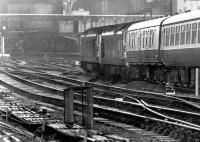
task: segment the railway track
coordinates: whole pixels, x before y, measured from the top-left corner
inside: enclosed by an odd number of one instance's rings
[[[48,74],[45,73],[29,67],[29,69],[33,70],[36,75],[37,73],[37,78],[41,78],[43,80],[54,83],[53,84],[53,87],[56,83],[57,84],[68,87],[68,86],[79,85],[86,84],[84,85],[95,87],[96,91],[97,90],[99,89],[100,91],[105,90],[110,90],[108,91],[103,91],[106,93],[103,93],[105,97],[108,96],[113,92],[121,92],[119,96],[120,97],[122,97],[122,93],[126,94],[126,93],[139,99],[144,99],[149,101],[147,102],[151,101],[151,103],[157,103],[158,106],[159,104],[157,100],[159,99],[160,104],[162,104],[163,106],[164,101],[161,100],[164,99],[168,99],[170,102],[170,97],[173,102],[173,104],[167,102],[167,104],[165,103],[165,105],[177,107],[182,107],[179,102],[185,102],[184,106],[185,108],[181,108],[185,110],[186,109],[185,105],[189,104],[191,107],[191,105],[195,105],[196,108],[197,106],[197,105],[184,100],[185,99],[180,99],[176,97],[171,96],[167,96],[157,93],[141,91],[136,90],[126,89],[118,87],[111,86],[94,83],[90,82],[86,82],[79,80],[72,79],[61,76],[56,75]],[[30,70],[27,72],[23,72],[23,74],[29,74],[29,76],[30,76]],[[19,72],[20,75],[21,69],[20,71],[14,71],[16,70],[12,71],[16,74],[18,72]],[[194,111],[195,107],[194,109],[193,107],[191,111]],[[117,97],[116,93],[113,96]],[[33,78],[31,77],[29,77],[29,78]],[[23,67],[24,69],[24,66]],[[52,79],[49,79],[50,78]]]
[[[3,142],[25,142],[29,141],[36,142],[41,142],[41,139],[34,139],[34,140],[32,139],[33,135],[27,131],[25,130],[20,129],[12,126],[12,125],[7,124],[3,122],[0,122],[0,141]]]
[[[151,110],[147,112],[151,112],[151,113],[144,112],[150,108],[147,109],[147,106],[150,107],[146,102],[142,101],[142,104],[141,101],[137,101],[137,99],[134,99],[135,100],[135,104],[134,108],[136,109],[132,109],[131,104],[133,107],[133,102],[126,102],[126,106],[127,105],[128,105],[127,109],[123,108],[123,109],[120,107],[125,104],[124,100],[123,102],[117,101],[114,102],[114,101],[110,99],[107,100],[108,102],[113,101],[113,102],[109,104],[113,104],[111,105],[113,106],[109,106],[108,104],[105,103],[106,102],[106,101],[105,97],[103,98],[99,98],[101,97],[97,98],[100,100],[99,103],[101,103],[101,104],[99,106],[109,107],[123,110],[124,109],[126,110],[124,111],[130,112],[134,110],[134,112],[140,112],[139,114],[135,113],[138,115],[146,114],[145,118],[143,116],[143,119],[149,119],[152,118],[157,119],[159,120],[162,116],[163,118],[162,122],[163,121],[165,121],[165,119],[171,119],[171,118],[164,116],[159,115],[157,114],[155,118],[155,112],[152,117],[152,113],[152,110]],[[174,120],[172,121],[168,121],[173,124],[173,123],[177,123],[177,122],[181,124],[181,122],[183,126],[186,125],[189,127],[194,128],[195,130],[199,128],[199,126],[194,125],[187,122],[182,123],[181,121]],[[121,120],[125,119],[126,123],[130,121],[131,123],[131,121],[126,118],[121,117],[128,114],[123,114],[120,114],[120,118],[115,115],[114,115],[112,116],[113,118],[117,119],[117,121],[123,121]],[[111,116],[107,116],[105,112],[109,110],[103,110],[104,113],[100,112],[102,116],[107,117],[111,117]],[[198,109],[197,105],[196,107],[194,105],[190,105],[194,107],[197,109]],[[164,108],[162,108],[160,106],[159,110]],[[98,104],[98,102],[99,101],[94,102]],[[102,103],[103,101],[105,104],[102,104]],[[99,109],[97,106],[97,110]],[[80,81],[79,84],[81,84]],[[34,70],[36,71],[35,68]],[[105,94],[103,95],[104,96],[105,96]],[[124,93],[123,96],[124,98]],[[162,98],[161,96],[160,99]],[[182,113],[184,114],[183,111]],[[133,99],[133,97],[131,98]],[[40,74],[41,76],[41,73]],[[116,94],[115,95],[116,97]],[[127,111],[128,110],[130,111]],[[116,116],[114,117],[113,116]]]
[[[122,118],[120,117],[115,117],[121,115],[121,113],[123,113],[125,115],[131,116],[130,115],[124,112],[119,111],[121,110],[115,109],[114,111],[117,111],[115,113],[115,114],[110,115],[110,111],[112,111],[114,110],[113,109],[114,108],[110,108],[103,106],[105,107],[100,106],[96,106],[95,109],[96,109],[98,113],[101,113],[101,115],[99,114],[99,116],[103,116],[106,117],[106,116],[111,119],[115,118],[115,120],[120,121],[120,119],[122,119],[123,117],[122,115]],[[58,101],[54,102],[56,105],[60,104],[58,105],[63,106],[64,103],[63,100]],[[35,97],[32,95],[36,95],[38,97],[36,98],[40,99],[38,95],[39,94],[33,94],[32,92],[31,97]],[[43,101],[47,101],[46,100],[45,98],[48,98],[46,97],[44,98],[41,98]],[[24,92],[26,94],[23,94],[27,96],[28,92]],[[138,119],[141,119],[141,118],[139,115],[138,114]],[[143,117],[145,118],[142,118],[143,119],[148,119],[148,117]],[[53,100],[51,99],[55,100],[56,99],[51,97],[50,99]],[[134,115],[131,117],[133,118],[136,116]],[[105,111],[109,111],[109,112],[106,113]],[[53,103],[52,100],[51,103]],[[17,91],[16,89],[15,91]],[[124,119],[125,118],[126,118],[125,116]],[[23,87],[24,89],[24,86]]]
[[[63,74],[71,78],[77,78],[75,77],[79,75],[84,73],[83,72],[82,69],[81,69],[75,65],[75,62],[77,61],[70,59],[71,60],[67,59],[60,58],[48,59],[49,60],[44,59],[40,58],[42,59],[38,59],[16,60],[19,62],[16,64],[16,62],[11,62],[14,63],[17,65],[20,62],[26,62],[27,66],[34,68],[34,65],[36,65],[35,68],[39,68],[47,73],[47,69],[51,71],[49,71],[48,71],[50,74],[59,75],[63,75]],[[200,103],[200,100],[194,97],[194,95],[190,95],[194,92],[190,90],[192,89],[182,88],[181,91],[177,91],[180,92],[176,95],[174,96],[177,97],[182,98],[186,100],[195,102]],[[135,90],[129,89],[122,89],[120,86],[119,88],[123,90],[121,91],[129,90],[133,92],[148,92],[146,91]],[[184,92],[189,93],[191,93],[190,94],[184,94]],[[164,94],[162,93],[153,93],[155,94]],[[180,87],[176,89],[180,90]],[[54,70],[52,71],[50,70]],[[84,80],[83,82],[85,82]],[[152,93],[154,92],[150,92]],[[184,91],[185,90],[187,91]]]
[[[74,60],[65,60],[60,60],[56,61],[53,59],[49,61],[54,63],[50,63],[46,60],[42,59],[37,59],[32,61],[28,59],[27,64],[29,61],[29,67],[32,67],[33,70],[35,68],[30,64],[33,63],[37,65],[42,64],[42,67],[46,66],[47,68],[50,67],[48,66],[53,67],[54,71],[47,72],[54,75],[61,76],[64,74],[66,74],[62,77],[67,77],[70,82],[75,81],[75,83],[80,84],[80,82],[84,84],[94,86],[94,87],[102,89],[105,88],[105,90],[110,89],[112,90],[110,91],[118,91],[130,93],[146,95],[150,94],[157,95],[162,95],[162,97],[164,93],[158,93],[146,91],[142,91],[138,90],[130,89],[119,87],[108,85],[104,85],[104,88],[102,84],[100,84],[91,82],[87,82],[89,79],[89,81],[93,79],[92,78],[80,81],[73,80],[73,78],[76,79],[80,79],[76,77],[79,76],[77,75],[83,74],[82,70],[75,65]],[[182,98],[182,99],[197,103],[199,103],[200,105],[200,99],[194,97],[194,95],[191,95],[191,93],[193,93],[194,92],[190,90],[192,89],[182,88],[182,90],[176,95],[173,96],[175,97]],[[66,71],[63,72],[58,70],[60,69],[59,68]],[[69,66],[65,65],[61,65],[64,64],[70,64]],[[189,92],[190,94],[184,94],[184,92],[188,93]],[[46,72],[45,69],[42,71]],[[49,68],[50,71],[52,69],[50,68]],[[179,91],[180,89],[179,87],[179,89],[177,88]],[[63,63],[59,63],[62,62],[63,62]],[[187,91],[184,91],[185,90]]]
[[[33,84],[39,88],[48,88],[53,93],[58,94],[62,94],[62,92],[66,87],[70,87],[75,85],[68,82],[61,81],[50,79],[47,78],[40,75],[35,75],[25,72],[10,71],[11,74],[5,72],[4,73],[11,76],[16,79],[20,80],[24,80],[22,81],[27,83],[25,84],[33,85]],[[177,108],[181,110],[185,110],[195,112],[199,112],[200,109],[198,105],[193,104],[183,100],[171,97],[167,97],[167,96],[160,98],[162,97],[149,97],[139,96],[134,95],[134,97],[139,99],[142,100],[148,101],[150,103],[156,105],[160,105],[168,107]],[[110,91],[104,91],[102,94],[102,90],[100,93],[100,90],[95,90],[96,94],[100,96],[107,97],[115,98],[120,97],[126,97],[126,95],[128,96],[128,94],[124,94],[123,95],[120,93],[114,93]],[[13,73],[16,76],[12,76]],[[43,86],[41,85],[42,83],[43,85]],[[56,88],[58,89],[53,89]],[[46,83],[46,87],[45,85]],[[33,83],[34,82],[36,83]],[[188,106],[190,107],[187,107]]]

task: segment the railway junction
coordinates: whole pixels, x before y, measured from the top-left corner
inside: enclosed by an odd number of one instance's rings
[[[45,122],[45,131],[43,135],[43,139],[47,141],[57,140],[62,141],[80,141],[86,139],[86,129],[88,129],[87,136],[88,141],[138,141],[175,142],[184,140],[189,141],[193,140],[198,141],[199,129],[199,100],[191,97],[184,97],[180,95],[176,96],[167,96],[162,93],[156,93],[145,91],[140,91],[117,86],[103,84],[97,82],[87,82],[91,77],[85,76],[83,71],[78,67],[75,66],[75,60],[71,59],[43,59],[45,58],[27,59],[23,58],[23,60],[18,58],[13,60],[9,59],[5,59],[1,60],[1,85],[3,85],[1,95],[1,111],[3,114],[3,122],[7,121],[15,125],[23,126],[25,130],[32,132],[32,137],[42,138],[41,134]],[[91,93],[93,97],[91,101]],[[73,104],[69,102],[74,102]]]
[[[200,60],[199,56],[200,34],[200,11],[194,11],[170,16],[156,15],[84,15],[63,15],[63,0],[51,0],[47,1],[41,0],[29,0],[25,1],[18,0],[19,4],[10,0],[2,4],[0,12],[0,116],[0,142],[125,142],[200,142],[200,121],[199,74]]]

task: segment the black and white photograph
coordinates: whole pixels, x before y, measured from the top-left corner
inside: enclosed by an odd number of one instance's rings
[[[0,142],[200,142],[200,32],[200,0],[0,0]]]

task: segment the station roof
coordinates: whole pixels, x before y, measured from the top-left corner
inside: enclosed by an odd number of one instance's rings
[[[72,15],[54,14],[0,14],[0,20],[12,20],[33,21],[60,21],[77,20],[82,20],[86,21],[87,19],[91,19],[98,20],[100,18],[108,19],[112,18],[117,19],[125,18],[128,19],[132,19],[132,21],[138,21],[142,19],[144,19],[144,15]],[[152,15],[153,18],[160,17],[160,15]],[[149,16],[146,17],[149,18]]]
[[[136,22],[128,22],[130,23],[117,24],[113,25],[103,26],[99,27],[91,28],[82,33],[82,35],[93,34],[99,34],[109,32],[114,32],[114,33],[125,30],[131,25],[134,23],[138,23]]]

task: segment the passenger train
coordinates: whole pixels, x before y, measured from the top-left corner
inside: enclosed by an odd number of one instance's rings
[[[186,86],[194,86],[195,74],[195,68],[200,66],[200,10],[160,18],[147,21],[143,21],[130,23],[93,28],[87,30],[80,35],[81,65],[86,71],[93,71],[106,76],[120,77],[130,79],[143,79],[151,81],[172,82],[177,85]]]

